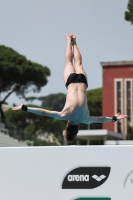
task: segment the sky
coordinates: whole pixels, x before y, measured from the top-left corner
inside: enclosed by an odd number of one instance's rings
[[[133,46],[132,42],[133,34],[133,25],[124,19],[124,13],[127,9],[128,0],[66,0],[23,0],[0,0],[0,44],[12,48],[22,55],[26,56],[27,59],[38,63],[49,68],[51,72],[51,76],[48,79],[47,85],[42,88],[41,92],[37,93],[28,92],[27,97],[32,96],[38,97],[61,92],[66,95],[67,91],[63,81],[63,72],[65,64],[64,56],[66,43],[65,34],[70,33],[76,34],[77,38],[77,43],[83,58],[83,65],[88,77],[88,89],[93,89],[102,87],[102,68],[99,62],[114,61],[128,61],[133,60]],[[8,104],[12,105],[13,103],[18,104],[21,100],[13,93],[7,100]],[[40,101],[35,100],[32,104],[41,105]],[[28,103],[22,99],[25,104]]]

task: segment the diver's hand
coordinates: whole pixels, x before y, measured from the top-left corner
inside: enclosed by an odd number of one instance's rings
[[[12,110],[21,110],[23,103],[22,101],[21,101],[19,106],[12,107]]]
[[[118,120],[125,119],[123,118],[128,118],[128,115],[124,115],[120,114],[120,112],[114,115],[115,116],[116,116]]]

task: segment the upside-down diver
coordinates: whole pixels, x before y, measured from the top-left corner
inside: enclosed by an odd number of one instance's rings
[[[66,120],[67,122],[66,129],[64,133],[64,137],[67,141],[68,142],[72,142],[75,138],[78,132],[80,123],[88,124],[93,123],[99,123],[114,122],[128,117],[127,115],[123,115],[119,113],[116,114],[112,117],[102,116],[90,116],[87,103],[86,90],[88,86],[87,76],[82,64],[82,57],[78,48],[76,41],[76,36],[73,34],[66,34],[66,46],[65,59],[64,78],[64,82],[66,86],[67,90],[66,102],[62,111],[58,112],[59,111],[52,111],[44,109],[31,107],[28,107],[21,102],[19,106],[13,107],[12,110],[22,110],[43,116],[46,116],[58,119],[59,120]]]

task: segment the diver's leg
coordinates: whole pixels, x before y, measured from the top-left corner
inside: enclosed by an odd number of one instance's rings
[[[72,35],[72,42],[74,57],[74,67],[77,74],[81,73],[85,75],[87,79],[87,76],[82,64],[82,57],[77,45],[76,40],[76,36],[74,35]]]
[[[75,73],[75,70],[73,64],[73,54],[72,47],[71,38],[70,34],[66,34],[65,37],[66,35],[66,44],[65,59],[65,63],[64,76],[64,80],[65,84],[68,78],[71,73]]]
[[[75,35],[71,35],[72,39],[72,43],[74,56],[75,65],[78,66],[76,65],[81,65],[82,63],[82,57],[77,45],[76,40],[76,36]]]

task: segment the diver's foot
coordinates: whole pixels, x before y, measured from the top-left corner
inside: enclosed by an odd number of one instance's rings
[[[65,34],[65,35],[67,42],[71,42],[71,38],[70,34]]]
[[[71,35],[71,39],[72,45],[75,45],[76,43],[76,35],[72,34]]]

